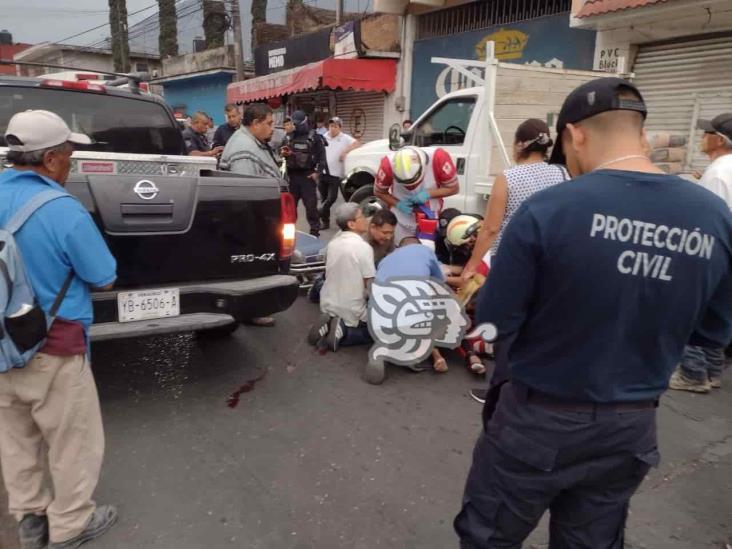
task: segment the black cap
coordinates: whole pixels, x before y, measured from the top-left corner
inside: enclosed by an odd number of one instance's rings
[[[301,125],[303,123],[307,120],[307,116],[305,112],[300,110],[296,110],[292,115],[291,118],[293,123],[297,125]]]
[[[707,133],[719,133],[731,140],[732,140],[732,113],[723,113],[710,120],[698,120],[698,129],[700,129]]]
[[[615,77],[603,77],[588,82],[578,87],[568,95],[563,104],[556,124],[557,139],[550,158],[550,164],[566,164],[566,159],[562,149],[562,133],[567,124],[574,124],[601,113],[614,110],[627,110],[639,112],[646,118],[647,110],[641,94],[633,84],[623,79]],[[636,94],[641,100],[622,99],[618,96],[622,90],[629,90]]]

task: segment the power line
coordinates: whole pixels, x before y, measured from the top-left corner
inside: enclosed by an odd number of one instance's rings
[[[103,24],[97,26],[82,32],[75,34],[63,39],[55,41],[54,43],[59,44],[67,41],[73,38],[84,35],[104,27],[109,26],[109,20]],[[153,8],[157,6],[157,2],[145,8],[143,8],[132,13],[128,14],[128,17],[135,15]]]
[[[159,20],[155,17],[156,13],[133,25],[129,25],[128,37],[128,41],[144,36],[147,32],[159,29]],[[181,9],[181,13],[177,13],[176,20],[180,21],[203,10],[202,6],[194,4]],[[106,43],[110,38],[106,37],[101,40],[93,42],[87,45],[87,47],[97,47]],[[183,12],[187,9],[190,11]]]

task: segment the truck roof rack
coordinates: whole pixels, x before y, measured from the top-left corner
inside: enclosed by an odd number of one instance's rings
[[[92,70],[84,68],[44,63],[19,61],[0,59],[0,65],[10,65],[31,66],[75,71],[90,72],[119,77],[113,80],[106,81],[105,85],[113,87],[128,85],[130,92],[140,94],[140,83],[149,81],[151,77],[150,73],[146,72],[120,73],[101,70]]]

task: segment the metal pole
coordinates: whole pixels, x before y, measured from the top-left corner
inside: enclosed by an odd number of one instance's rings
[[[232,18],[234,37],[233,45],[234,45],[235,66],[236,72],[235,81],[240,81],[244,80],[243,48],[242,41],[241,17],[240,13],[239,0],[231,0]]]
[[[487,111],[490,128],[495,144],[498,148],[505,167],[511,167],[512,163],[502,139],[498,125],[495,116],[495,108],[496,90],[498,71],[498,61],[495,57],[495,42],[491,41],[486,43],[486,63],[484,84],[485,88],[485,107]],[[491,147],[488,147],[487,153],[485,157],[487,171],[490,170],[491,152]]]
[[[335,20],[336,25],[341,25],[342,21],[343,7],[343,0],[337,0],[336,5],[336,22]]]

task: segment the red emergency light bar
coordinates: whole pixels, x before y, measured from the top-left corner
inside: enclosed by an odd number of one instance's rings
[[[86,81],[71,81],[46,79],[41,81],[41,87],[53,87],[66,89],[87,91],[105,93],[107,91],[104,85],[97,84]]]

